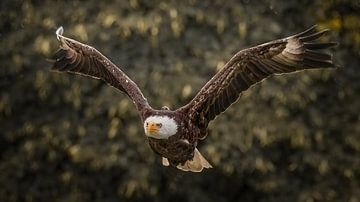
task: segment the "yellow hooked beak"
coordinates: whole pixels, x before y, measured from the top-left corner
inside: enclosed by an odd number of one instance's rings
[[[146,125],[146,129],[148,133],[153,134],[157,134],[162,125],[161,123],[147,122]]]

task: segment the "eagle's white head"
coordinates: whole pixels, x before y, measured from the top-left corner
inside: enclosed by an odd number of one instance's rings
[[[145,134],[150,137],[152,137],[158,139],[167,139],[171,136],[176,134],[178,129],[178,125],[174,119],[167,116],[149,116],[144,122],[144,126]]]

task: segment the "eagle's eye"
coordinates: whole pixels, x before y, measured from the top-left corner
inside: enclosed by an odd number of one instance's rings
[[[146,122],[146,126],[150,125],[148,124],[150,123]]]
[[[157,123],[156,126],[160,128],[162,127],[162,124],[161,123]]]

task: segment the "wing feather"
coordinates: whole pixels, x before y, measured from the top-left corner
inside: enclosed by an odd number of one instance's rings
[[[334,46],[338,44],[333,42],[328,42],[320,43],[322,42],[316,43],[306,43],[308,42],[304,43],[305,48],[312,50],[326,49]]]
[[[57,30],[57,37],[60,42],[60,47],[53,57],[54,61],[52,69],[57,71],[64,72],[69,72],[82,75],[89,76],[94,78],[103,80],[110,85],[118,89],[129,96],[133,101],[139,111],[146,108],[150,109],[151,108],[146,99],[143,95],[141,91],[136,84],[130,78],[108,59],[93,47],[81,43],[73,39],[68,38],[61,35],[62,31]]]
[[[327,68],[334,67],[331,55],[320,51],[331,48],[338,43],[331,42],[319,42],[318,39],[325,34],[329,32],[329,30],[316,31],[316,25],[303,32],[283,39],[277,40],[260,45],[240,51],[233,56],[230,60],[198,93],[187,105],[179,109],[189,114],[189,120],[198,125],[204,127],[219,114],[227,109],[231,104],[237,100],[241,93],[246,90],[251,86],[263,80],[271,75],[276,74],[288,73],[306,69],[317,68]]]

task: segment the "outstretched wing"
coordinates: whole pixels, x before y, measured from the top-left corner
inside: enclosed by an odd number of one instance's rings
[[[179,110],[189,114],[189,120],[198,124],[204,127],[219,114],[227,109],[233,103],[237,100],[241,92],[246,90],[251,86],[263,80],[273,74],[288,73],[306,69],[317,68],[325,68],[334,67],[331,55],[319,52],[337,44],[333,42],[326,42],[326,43],[315,41],[320,37],[329,31],[327,30],[317,32],[315,26],[301,33],[282,39],[273,41],[240,51],[232,57],[218,73],[210,80],[206,84],[190,102]]]
[[[75,40],[62,36],[63,29],[61,26],[56,32],[58,40],[60,41],[60,47],[53,57],[54,63],[52,69],[63,72],[69,72],[84,75],[103,80],[110,85],[118,89],[128,95],[132,100],[136,106],[138,111],[140,112],[144,109],[151,108],[139,88],[130,78],[108,59],[93,47],[81,43]]]

